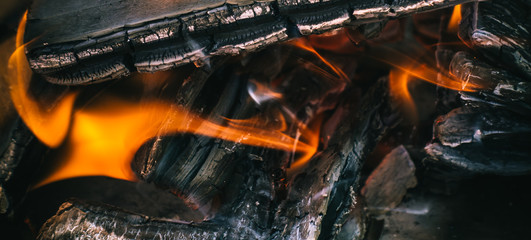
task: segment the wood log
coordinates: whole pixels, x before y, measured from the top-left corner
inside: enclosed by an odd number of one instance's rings
[[[147,4],[142,1],[94,1],[90,3],[68,0],[34,1],[29,12],[25,38],[26,42],[32,42],[27,47],[27,55],[32,69],[41,74],[50,82],[69,85],[76,84],[85,84],[108,80],[126,75],[133,71],[152,72],[171,68],[192,62],[202,62],[207,56],[238,54],[243,51],[252,51],[274,43],[303,35],[319,33],[346,25],[357,25],[455,5],[468,0],[353,1],[347,2],[338,0],[317,2],[293,1],[266,1],[252,2],[236,0],[230,1],[215,0],[209,1],[151,1]]]
[[[209,239],[306,239],[313,236],[325,239],[341,236],[346,236],[359,238],[363,232],[363,216],[358,208],[354,210],[359,170],[365,157],[387,129],[398,123],[399,116],[395,113],[396,108],[388,97],[386,81],[379,81],[364,97],[362,111],[352,111],[352,103],[346,104],[339,110],[345,119],[357,119],[349,124],[344,124],[338,129],[325,150],[313,158],[307,167],[292,176],[287,194],[283,194],[275,179],[274,167],[279,165],[273,161],[263,161],[261,157],[269,154],[263,150],[241,157],[227,189],[229,197],[214,218],[200,223],[174,223],[130,213],[104,206],[74,202],[66,203],[41,229],[38,239],[60,238],[80,238],[98,235],[105,239],[111,239],[116,236],[122,236],[126,238],[151,238],[157,236],[164,238]]]
[[[360,220],[360,216],[353,216],[354,208],[359,180],[359,172],[366,156],[389,128],[399,123],[395,105],[389,98],[386,81],[379,81],[366,95],[362,101],[364,105],[359,112],[350,112],[347,107],[338,111],[345,111],[345,119],[358,119],[351,124],[343,124],[335,133],[327,148],[321,153],[315,156],[308,164],[304,171],[294,176],[287,198],[279,205],[279,209],[273,222],[272,239],[306,239],[310,238],[331,239],[340,235],[348,229],[342,226],[350,226],[354,221],[357,228],[356,234],[349,238],[359,239],[363,237],[364,229],[364,222]]]
[[[466,42],[468,46],[479,52],[493,63],[494,66],[500,65],[527,79],[531,78],[531,50],[530,46],[531,32],[531,24],[529,20],[529,7],[525,5],[522,1],[501,1],[497,1],[481,2],[471,3],[464,5],[462,11],[463,18],[459,27],[459,36]]]
[[[0,155],[0,214],[6,213],[11,207],[22,199],[25,193],[25,189],[28,187],[32,180],[29,176],[35,174],[36,170],[35,166],[38,166],[46,149],[35,137],[25,125],[20,118],[16,118],[11,125],[11,126],[5,134],[9,142],[2,144]]]
[[[467,102],[481,102],[496,106],[502,106],[506,109],[512,110],[520,114],[531,115],[531,82],[525,80],[517,76],[506,70],[495,67],[479,59],[473,57],[470,53],[464,52],[458,52],[453,57],[450,66],[450,70],[453,75],[464,81],[474,84],[482,85],[488,88],[478,92],[460,92],[461,98]]]
[[[531,133],[531,122],[528,117],[522,116],[499,107],[494,107],[483,104],[468,104],[461,108],[458,108],[445,115],[438,118],[434,127],[434,135],[435,141],[424,148],[430,157],[426,161],[432,161],[474,174],[479,173],[484,174],[517,175],[531,172],[531,165],[528,160],[531,153],[529,149]]]

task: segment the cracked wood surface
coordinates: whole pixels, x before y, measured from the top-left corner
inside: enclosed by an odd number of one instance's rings
[[[47,1],[37,0],[30,8],[25,37],[26,42],[31,42],[26,49],[30,65],[35,72],[43,74],[48,81],[60,84],[85,84],[104,81],[127,75],[133,71],[150,72],[169,69],[191,62],[200,62],[208,57],[219,55],[234,55],[246,51],[252,51],[274,43],[283,41],[303,35],[316,34],[347,25],[357,25],[455,5],[471,0],[403,0],[389,1],[379,0],[347,1],[343,0],[301,1],[297,0],[263,1],[221,1],[217,0],[197,1],[175,1],[159,0],[146,2],[142,1],[83,1],[63,0]]]

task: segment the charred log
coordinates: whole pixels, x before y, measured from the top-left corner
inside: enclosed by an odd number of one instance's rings
[[[395,112],[395,106],[388,96],[386,81],[380,81],[364,97],[362,111],[353,111],[352,103],[343,105],[336,113],[343,119],[356,119],[349,124],[344,124],[338,129],[325,150],[311,160],[308,166],[292,175],[288,193],[283,195],[275,182],[279,181],[271,165],[276,165],[275,161],[262,161],[260,156],[266,156],[268,151],[256,152],[241,158],[227,188],[230,197],[221,208],[214,218],[200,223],[173,223],[126,212],[121,210],[79,203],[68,203],[52,218],[48,220],[41,230],[40,239],[46,239],[52,236],[58,239],[99,235],[111,239],[115,236],[123,236],[127,238],[147,238],[158,236],[173,238],[204,239],[219,238],[236,239],[240,238],[251,239],[285,238],[304,239],[312,236],[326,239],[331,237],[346,236],[359,238],[364,231],[364,216],[356,202],[356,195],[359,170],[365,157],[387,129],[397,124],[398,116]],[[120,224],[120,228],[111,227]]]
[[[347,226],[356,225],[355,235],[349,237],[359,240],[364,232],[364,219],[359,214],[356,204],[357,193],[359,185],[359,172],[367,154],[371,151],[374,146],[388,129],[398,123],[399,116],[395,114],[396,106],[391,101],[388,94],[385,81],[380,81],[367,94],[362,101],[364,105],[359,112],[350,112],[348,106],[337,111],[344,111],[345,119],[354,118],[358,120],[353,123],[342,125],[337,131],[326,149],[311,160],[304,171],[295,175],[287,197],[280,205],[274,221],[272,237],[276,239],[304,239],[313,238],[328,239],[337,237],[347,231]]]
[[[456,109],[436,120],[434,128],[434,136],[437,141],[426,146],[425,150],[431,156],[430,160],[452,166],[457,169],[465,170],[470,173],[486,173],[506,175],[523,174],[531,172],[531,165],[528,160],[531,154],[529,150],[531,131],[531,122],[528,117],[520,116],[503,108],[480,105],[467,105],[461,108]]]
[[[358,2],[332,1],[313,3],[294,1],[270,1],[249,3],[244,1],[209,1],[204,3],[191,1],[182,2],[152,1],[147,5],[140,2],[99,1],[88,3],[76,1],[35,1],[29,13],[25,39],[32,42],[27,48],[27,54],[32,69],[41,74],[50,82],[69,85],[76,84],[85,84],[103,81],[126,75],[133,71],[152,72],[171,68],[191,62],[200,62],[209,56],[235,54],[245,51],[252,51],[274,43],[303,35],[317,33],[347,25],[356,25],[454,5],[467,0],[425,1],[414,0],[410,1],[367,1]]]
[[[460,99],[464,106],[455,109],[437,119],[434,125],[434,142],[426,146],[425,150],[430,157],[426,160],[428,164],[439,163],[448,168],[452,168],[465,175],[484,173],[507,175],[526,174],[531,170],[528,160],[531,153],[528,149],[530,128],[529,60],[530,59],[528,42],[530,26],[527,17],[528,7],[521,1],[506,2],[502,1],[485,2],[466,4],[463,9],[463,19],[459,26],[459,35],[472,50],[481,56],[475,56],[465,51],[458,52],[450,58],[446,56],[446,61],[451,74],[461,79],[464,84],[472,83],[484,86],[483,90],[476,92],[459,92]]]
[[[493,62],[499,64],[520,75],[528,79],[531,77],[531,51],[529,39],[531,39],[531,24],[529,20],[529,8],[523,1],[491,1],[466,4],[463,8],[463,19],[459,27],[459,36],[466,42],[468,46],[479,52]]]

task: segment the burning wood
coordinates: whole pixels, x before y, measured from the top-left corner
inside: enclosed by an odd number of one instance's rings
[[[156,1],[145,4],[118,1],[85,3],[61,1],[34,1],[29,14],[28,26],[20,25],[17,41],[18,49],[12,57],[9,82],[12,99],[20,117],[37,138],[49,148],[44,156],[28,160],[26,154],[35,141],[22,125],[9,135],[10,143],[0,159],[0,211],[19,214],[13,207],[21,197],[9,194],[15,168],[45,159],[43,165],[53,169],[28,179],[39,194],[78,177],[103,176],[150,184],[159,191],[156,195],[178,199],[177,207],[202,213],[191,217],[187,215],[156,214],[116,203],[109,206],[102,201],[69,200],[40,228],[39,239],[100,237],[104,238],[269,239],[362,239],[380,234],[374,227],[374,211],[365,211],[365,198],[371,208],[394,208],[412,183],[416,169],[431,168],[466,175],[484,173],[508,175],[529,173],[529,104],[528,24],[521,9],[526,3],[468,3],[433,15],[437,23],[405,20],[386,22],[397,17],[442,8],[470,1],[326,1],[315,3],[292,1],[174,2]],[[365,187],[365,197],[358,194],[363,178],[362,167],[375,147],[390,130],[399,131],[398,135],[414,135],[407,130],[393,128],[405,125],[398,108],[408,107],[406,119],[415,119],[411,125],[432,124],[435,114],[416,114],[418,99],[410,91],[415,78],[441,86],[439,117],[434,124],[432,142],[425,146],[427,140],[399,148],[386,158],[399,157],[406,172],[381,171],[388,160],[376,172],[393,172],[381,178],[388,179],[405,174],[409,177],[397,194],[375,194],[371,180]],[[421,57],[426,50],[414,40],[412,26],[416,26],[420,36],[438,40],[437,51]],[[35,81],[52,90],[35,94]],[[282,45],[272,44],[324,31],[323,35],[299,38]],[[522,18],[504,21],[513,10]],[[26,221],[39,228],[40,222],[29,217]],[[436,55],[438,70],[430,64]],[[405,148],[412,148],[410,158]],[[470,48],[482,56],[472,55]],[[496,8],[508,9],[501,14]],[[507,61],[498,64],[497,57]],[[349,28],[327,32],[345,26]]]
[[[466,0],[433,0],[393,1],[389,4],[385,1],[358,1],[354,2],[332,1],[305,3],[297,1],[267,1],[252,3],[241,1],[228,2],[218,0],[205,3],[192,1],[151,1],[147,4],[114,1],[86,3],[64,0],[62,1],[35,1],[28,19],[29,23],[25,41],[33,41],[28,47],[28,56],[31,67],[37,72],[43,74],[48,81],[60,84],[84,84],[104,81],[126,75],[133,71],[150,72],[165,70],[188,63],[206,61],[207,56],[238,54],[243,51],[252,51],[274,43],[305,35],[318,33],[348,25],[358,25],[369,22],[398,17],[408,14],[452,6]],[[54,10],[62,13],[56,15]],[[72,20],[64,22],[64,18]]]

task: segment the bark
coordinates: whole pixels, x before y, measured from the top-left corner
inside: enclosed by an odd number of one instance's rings
[[[468,0],[452,0],[440,1],[436,0],[384,1],[326,1],[315,3],[300,1],[268,1],[258,2],[236,1],[150,1],[148,5],[141,1],[94,1],[89,4],[81,1],[35,1],[30,9],[25,38],[26,42],[34,40],[27,48],[27,55],[32,69],[44,75],[47,80],[54,83],[70,85],[105,81],[126,75],[133,71],[153,72],[171,68],[192,62],[202,62],[209,56],[238,54],[244,51],[252,51],[274,43],[305,35],[318,33],[348,25],[357,25],[455,5]]]

